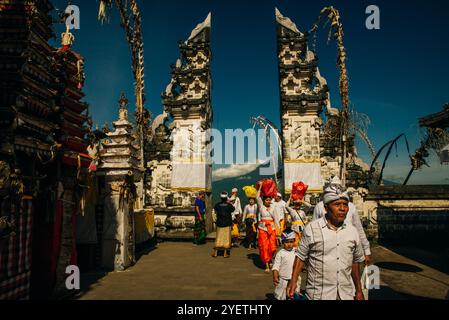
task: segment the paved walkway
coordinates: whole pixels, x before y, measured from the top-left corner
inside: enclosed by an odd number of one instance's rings
[[[86,286],[99,275],[94,274],[81,276],[81,282],[82,290],[88,290],[80,299],[148,299],[155,300],[160,299],[191,300],[198,299],[223,300],[227,299],[252,300],[264,300],[272,291],[272,278],[270,274],[265,274],[263,268],[258,265],[258,250],[248,250],[243,247],[232,249],[230,259],[219,255],[216,259],[211,257],[213,243],[209,242],[202,246],[196,246],[188,242],[162,242],[155,249],[140,258],[134,266],[122,272],[112,272],[86,288]]]
[[[228,299],[239,300],[264,300],[272,297],[273,286],[271,274],[265,274],[258,258],[258,250],[249,251],[243,247],[232,249],[231,257],[226,259],[221,256],[213,259],[210,255],[212,251],[213,243],[209,242],[202,246],[195,246],[188,242],[163,242],[149,252],[140,257],[136,265],[122,272],[99,273],[85,274],[81,275],[81,286],[82,291],[77,298],[82,299],[110,299],[117,300],[121,299],[178,300],[224,300]],[[378,246],[372,249],[374,261],[380,268],[381,290],[370,290],[370,299],[447,299],[449,290],[449,275],[431,268],[416,261],[405,257],[383,247]]]

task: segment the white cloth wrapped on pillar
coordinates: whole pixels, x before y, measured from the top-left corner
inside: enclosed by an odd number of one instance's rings
[[[209,164],[203,163],[184,163],[174,162],[172,169],[172,181],[171,185],[172,189],[192,189],[192,191],[196,190],[210,190],[211,188],[211,168]]]
[[[323,184],[321,174],[321,163],[317,162],[310,163],[290,162],[284,162],[285,178],[285,189],[290,192],[293,182],[302,181],[309,186],[309,190],[318,190],[322,189]]]

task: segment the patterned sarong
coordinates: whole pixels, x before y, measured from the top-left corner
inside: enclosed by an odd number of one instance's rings
[[[2,240],[0,255],[0,300],[18,300],[29,299],[31,266],[31,261],[32,219],[32,201],[31,197],[24,197],[20,208],[15,205],[1,207],[4,210],[9,210],[11,215],[15,221],[16,226],[15,235],[12,235],[7,238]],[[6,215],[8,212],[2,212],[2,215]]]
[[[195,217],[194,236],[194,241],[192,241],[196,244],[204,244],[206,241],[207,234],[206,229],[205,218],[203,213],[201,221],[198,217]]]

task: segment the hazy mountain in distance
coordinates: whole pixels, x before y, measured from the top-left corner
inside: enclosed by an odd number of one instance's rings
[[[245,186],[251,185],[255,185],[258,181],[262,179],[266,179],[270,178],[274,180],[274,175],[270,176],[265,176],[267,175],[261,176],[259,173],[259,167],[253,171],[239,177],[228,178],[218,181],[213,181],[212,183],[213,199],[214,203],[220,200],[219,196],[222,191],[226,191],[230,194],[233,187],[240,189],[238,195],[242,201],[242,205],[247,204],[247,199],[245,193],[242,189]]]

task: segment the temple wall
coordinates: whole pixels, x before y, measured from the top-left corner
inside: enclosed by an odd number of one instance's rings
[[[378,187],[365,197],[365,201],[363,205],[363,215],[372,221],[377,223],[377,231],[379,242],[386,244],[392,244],[421,245],[426,244],[436,246],[447,246],[449,238],[449,186],[396,186],[392,187]]]

